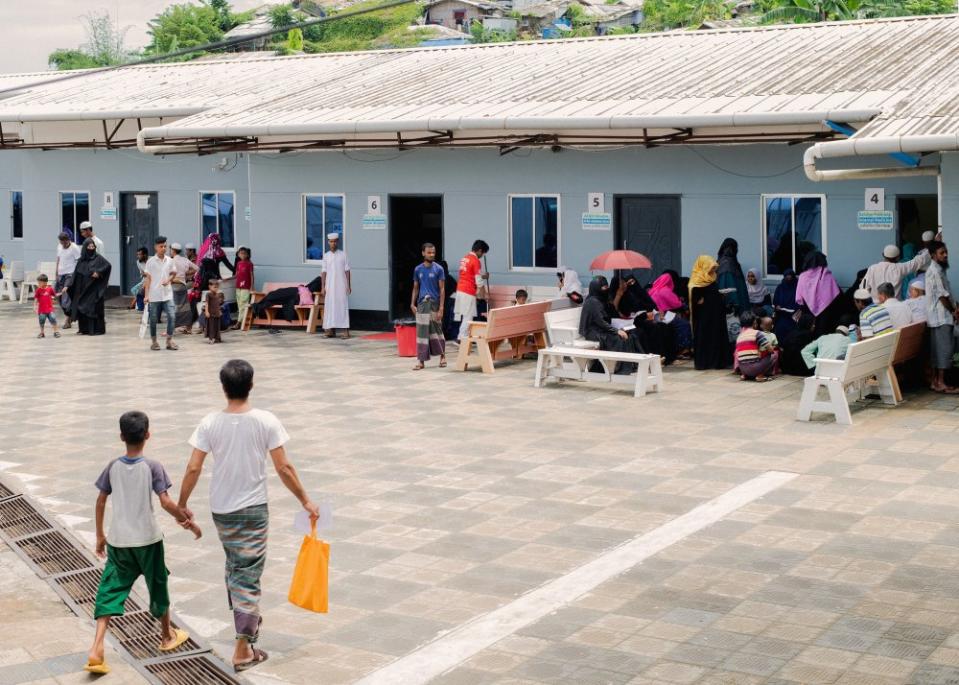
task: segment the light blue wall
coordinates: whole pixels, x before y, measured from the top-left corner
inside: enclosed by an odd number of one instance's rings
[[[121,271],[117,266],[120,256],[120,221],[104,221],[99,218],[104,191],[113,191],[118,204],[120,191],[158,191],[160,232],[172,241],[200,243],[199,190],[228,190],[236,192],[237,219],[236,226],[238,243],[249,238],[248,224],[244,219],[244,209],[248,204],[246,160],[241,158],[233,171],[212,171],[221,157],[186,157],[156,158],[131,151],[74,151],[34,152],[22,152],[22,185],[24,192],[24,239],[18,248],[28,268],[38,261],[55,259],[56,237],[60,230],[59,191],[90,191],[91,217],[96,235],[104,241],[107,259],[114,265],[111,277],[111,285],[120,285]],[[0,171],[5,167],[6,153],[0,155]],[[229,155],[230,167],[235,160]]]
[[[6,264],[23,258],[23,240],[12,240],[12,215],[11,190],[22,190],[21,183],[21,163],[24,153],[15,151],[7,151],[0,154],[0,252]]]
[[[368,195],[380,195],[385,203],[390,193],[438,193],[444,196],[445,255],[451,262],[467,251],[475,238],[483,238],[493,247],[487,259],[495,284],[552,284],[552,273],[533,275],[508,270],[507,193],[558,193],[562,196],[560,261],[585,274],[592,256],[613,247],[613,233],[581,230],[588,192],[606,192],[606,210],[612,212],[614,194],[677,194],[682,196],[682,262],[686,273],[699,253],[715,254],[722,239],[730,235],[740,242],[740,259],[745,268],[762,265],[760,195],[764,193],[826,193],[829,261],[841,283],[850,284],[858,270],[880,259],[883,246],[896,240],[895,232],[859,231],[855,214],[863,208],[865,186],[885,186],[887,210],[895,207],[895,194],[935,194],[935,178],[820,184],[808,181],[801,168],[803,147],[771,146],[631,149],[606,152],[523,150],[501,157],[496,150],[440,150],[340,155],[333,153],[253,157],[253,242],[259,274],[284,280],[304,279],[314,272],[309,266],[286,267],[302,253],[301,192],[346,192],[346,245],[354,271],[354,295],[350,306],[362,309],[384,309],[388,290],[388,233],[360,228]]]
[[[948,243],[951,239],[955,249],[959,249],[959,242],[953,237],[959,235],[959,153],[952,153],[943,153],[941,164],[942,188],[942,210],[944,241]]]
[[[6,255],[21,247],[27,263],[51,257],[59,224],[58,190],[90,190],[96,233],[105,240],[109,260],[119,259],[119,223],[98,220],[103,191],[158,191],[161,232],[182,243],[199,241],[199,190],[236,190],[238,243],[252,244],[259,284],[268,280],[304,282],[319,273],[316,265],[303,263],[302,193],[346,193],[345,246],[352,263],[354,289],[352,309],[386,310],[390,282],[388,232],[361,229],[368,195],[380,195],[386,205],[389,194],[442,194],[444,199],[445,257],[454,264],[476,238],[485,239],[492,247],[488,260],[494,284],[552,284],[554,275],[510,272],[508,268],[507,193],[561,194],[561,261],[585,274],[592,256],[613,247],[613,232],[582,231],[581,220],[588,192],[605,192],[607,211],[612,212],[614,194],[674,194],[682,196],[682,260],[685,273],[699,253],[715,254],[721,239],[730,235],[740,242],[740,259],[745,268],[761,265],[761,193],[821,193],[826,195],[829,261],[841,284],[849,284],[858,270],[879,259],[883,245],[897,240],[894,232],[858,231],[855,220],[867,185],[886,187],[886,209],[895,209],[895,194],[936,194],[935,178],[891,179],[870,182],[812,183],[801,169],[803,146],[758,146],[633,148],[606,152],[522,150],[501,157],[496,150],[438,150],[260,155],[251,157],[252,199],[247,199],[247,158],[242,157],[233,171],[212,171],[221,156],[152,158],[130,151],[0,153],[0,207],[8,208],[10,187],[21,185],[25,192],[25,239],[19,247],[0,235],[0,248]],[[959,228],[959,156],[944,157],[944,177],[947,181],[946,225]],[[252,223],[244,221],[244,207],[252,208]],[[22,179],[15,166],[22,157]]]

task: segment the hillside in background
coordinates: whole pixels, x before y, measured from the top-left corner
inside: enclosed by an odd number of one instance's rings
[[[668,30],[721,28],[781,23],[847,20],[954,12],[953,0],[441,0],[429,3],[419,2],[320,24],[285,30],[269,37],[253,38],[229,50],[234,53],[260,52],[282,55],[521,40],[550,39]],[[335,4],[305,0],[269,3],[249,12],[235,13],[227,0],[202,0],[171,5],[149,22],[150,43],[141,52],[124,47],[125,30],[115,24],[107,12],[87,14],[81,17],[88,41],[77,48],[55,50],[48,58],[52,69],[76,69],[122,64],[145,56],[162,55],[227,39],[241,38],[315,19],[384,5],[384,0],[343,1]],[[177,58],[184,60],[230,53],[208,53],[200,49]]]

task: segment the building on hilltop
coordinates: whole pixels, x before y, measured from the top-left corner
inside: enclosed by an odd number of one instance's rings
[[[841,285],[851,285],[858,270],[879,259],[884,244],[915,242],[922,231],[942,226],[947,239],[959,233],[959,70],[959,18],[936,16],[581,39],[146,65],[91,73],[0,76],[0,113],[0,213],[13,217],[0,236],[5,262],[50,260],[58,232],[90,217],[114,267],[111,285],[127,289],[136,281],[133,251],[159,233],[185,244],[217,231],[229,251],[242,244],[252,248],[259,281],[307,282],[320,271],[314,248],[333,229],[341,230],[353,269],[353,316],[359,326],[382,326],[409,310],[402,294],[422,242],[431,241],[453,265],[478,237],[491,244],[488,266],[495,284],[552,285],[560,263],[585,274],[594,255],[624,245],[650,256],[654,270],[637,274],[648,281],[666,267],[688,274],[697,254],[714,254],[725,236],[738,239],[743,266],[759,268],[771,286],[808,246],[824,251]]]

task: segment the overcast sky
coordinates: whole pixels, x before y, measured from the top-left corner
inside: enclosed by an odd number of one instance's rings
[[[119,14],[119,26],[130,26],[126,42],[128,47],[141,47],[148,43],[147,22],[176,0],[67,0],[0,0],[0,35],[3,39],[3,49],[0,53],[0,71],[5,73],[46,70],[48,54],[59,48],[76,48],[86,40],[80,17],[86,12],[107,10],[115,17]],[[233,0],[235,10],[243,10],[263,4],[263,0]]]

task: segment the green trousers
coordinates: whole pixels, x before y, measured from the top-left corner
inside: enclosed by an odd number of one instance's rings
[[[139,547],[115,547],[107,545],[108,558],[99,585],[95,605],[94,619],[106,616],[121,616],[124,612],[124,604],[139,576],[144,575],[150,599],[150,613],[158,619],[168,611],[170,603],[167,581],[169,572],[165,565],[163,541],[159,541],[150,545]]]

